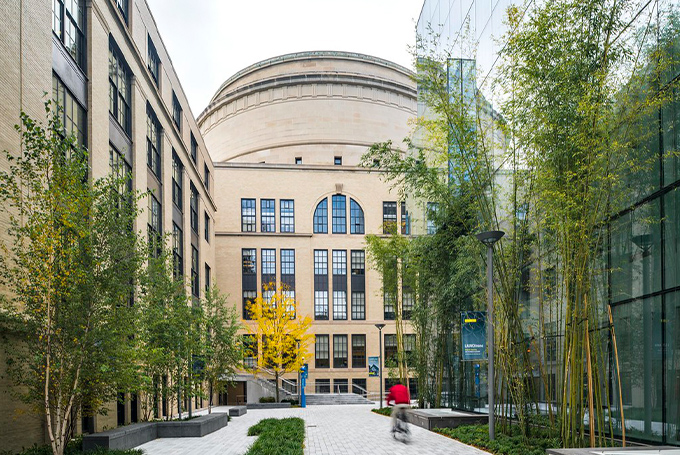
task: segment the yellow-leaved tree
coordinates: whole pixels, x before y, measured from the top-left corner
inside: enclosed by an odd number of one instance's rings
[[[312,321],[309,316],[302,317],[297,313],[298,303],[294,296],[294,292],[283,286],[271,283],[264,286],[264,291],[253,301],[249,302],[248,309],[251,315],[253,324],[248,326],[249,332],[254,335],[257,342],[257,362],[258,370],[271,372],[274,376],[276,383],[276,401],[279,402],[279,379],[282,375],[299,370],[304,362],[305,355],[314,335],[307,333]]]

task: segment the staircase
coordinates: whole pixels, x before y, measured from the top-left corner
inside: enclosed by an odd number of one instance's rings
[[[337,393],[333,394],[306,394],[306,405],[337,405],[354,404],[352,405],[361,404],[374,404],[374,402],[367,399],[360,395],[353,393]]]

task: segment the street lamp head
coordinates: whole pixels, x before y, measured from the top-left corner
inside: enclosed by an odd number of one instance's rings
[[[506,234],[502,231],[487,231],[477,234],[476,233],[476,237],[479,241],[488,246],[491,246],[499,240]]]
[[[379,330],[383,330],[381,329],[384,328],[386,324],[382,323],[377,323],[379,324],[375,324],[375,327],[379,329]]]

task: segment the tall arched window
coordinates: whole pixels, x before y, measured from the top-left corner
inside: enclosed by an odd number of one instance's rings
[[[328,208],[327,199],[323,199],[317,206],[314,213],[313,224],[313,233],[328,233]]]
[[[346,209],[346,196],[337,194],[332,196],[332,232],[335,234],[346,234],[347,230]]]
[[[363,211],[361,207],[354,199],[350,199],[350,234],[364,234],[364,215]]]

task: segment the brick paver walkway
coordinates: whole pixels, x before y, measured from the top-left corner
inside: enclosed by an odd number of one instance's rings
[[[390,419],[371,412],[372,405],[338,405],[336,406],[310,406],[305,409],[298,408],[262,410],[249,410],[244,416],[232,418],[227,427],[201,438],[157,439],[139,447],[148,455],[243,455],[256,438],[247,436],[248,428],[264,418],[302,417],[306,423],[305,455],[358,455],[362,454],[379,455],[419,454],[474,455],[488,455],[488,453],[410,424],[412,434],[410,444],[404,444],[394,440],[390,434]],[[215,412],[226,412],[227,408],[215,408]]]

